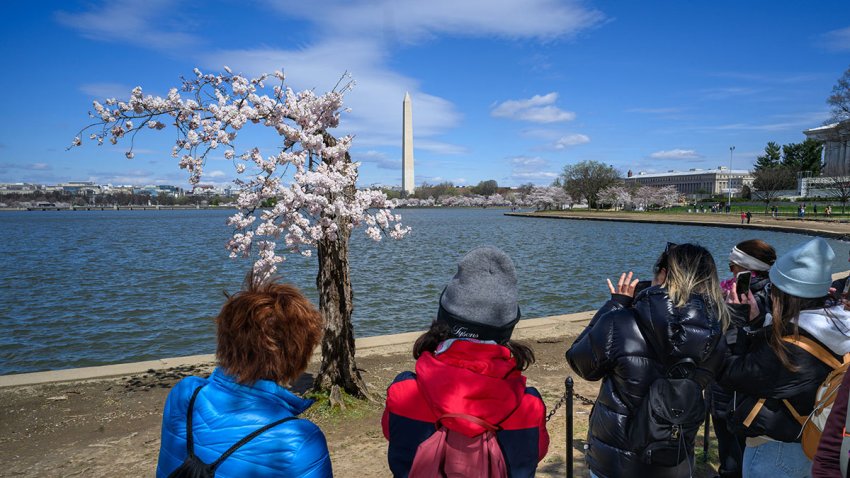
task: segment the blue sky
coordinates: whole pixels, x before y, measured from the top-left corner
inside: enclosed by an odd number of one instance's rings
[[[172,133],[147,131],[137,139],[135,160],[124,159],[124,147],[86,145],[68,152],[64,149],[84,124],[93,99],[111,96],[126,97],[136,84],[155,94],[164,94],[195,67],[218,72],[225,65],[247,76],[283,68],[292,87],[328,90],[348,70],[358,84],[345,100],[350,109],[337,133],[354,133],[353,158],[362,162],[360,184],[400,184],[402,98],[407,90],[412,96],[417,184],[447,180],[462,185],[495,178],[500,185],[549,184],[565,164],[594,159],[625,170],[665,171],[729,165],[729,147],[735,145],[733,168],[749,168],[767,141],[796,142],[804,140],[802,130],[819,125],[829,117],[825,100],[839,76],[850,66],[850,9],[845,1],[581,1],[529,0],[217,1],[206,2],[91,0],[83,1],[4,3],[0,49],[6,65],[0,84],[7,95],[0,108],[0,182],[89,180],[114,184],[187,183],[186,175],[169,155]],[[209,182],[226,182],[234,175],[230,163],[213,158],[206,168]],[[276,147],[278,138],[265,131],[240,136],[240,146]]]

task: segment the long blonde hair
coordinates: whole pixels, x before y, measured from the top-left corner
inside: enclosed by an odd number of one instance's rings
[[[730,315],[725,305],[715,262],[710,252],[701,246],[694,244],[680,244],[669,248],[666,252],[666,263],[667,275],[665,284],[672,303],[677,307],[683,307],[694,293],[703,297],[709,307],[719,321],[724,332],[730,323]]]

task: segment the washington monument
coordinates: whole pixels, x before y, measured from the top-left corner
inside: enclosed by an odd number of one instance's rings
[[[411,101],[409,93],[406,93],[403,101],[403,135],[402,142],[403,150],[402,173],[402,190],[405,195],[410,195],[414,194],[414,167],[413,144],[412,107]]]

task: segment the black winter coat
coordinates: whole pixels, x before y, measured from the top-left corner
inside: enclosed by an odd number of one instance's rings
[[[724,353],[720,323],[709,311],[708,306],[700,296],[693,296],[683,308],[676,308],[670,301],[666,289],[655,286],[640,293],[631,306],[620,296],[616,296],[602,307],[567,352],[567,359],[575,372],[586,380],[602,380],[600,391],[590,417],[586,458],[590,469],[601,478],[636,477],[678,478],[689,475],[687,459],[676,468],[662,468],[646,465],[635,455],[627,435],[631,418],[647,393],[651,384],[664,375],[665,368],[686,357],[694,360],[698,367],[695,377],[703,387],[714,378],[722,363]],[[648,344],[638,325],[639,320],[641,328],[654,336]],[[650,343],[664,348],[657,352]],[[688,453],[693,456],[693,442]]]
[[[801,426],[781,400],[787,399],[801,416],[812,413],[817,389],[832,369],[814,356],[796,345],[786,344],[786,349],[791,362],[799,368],[794,372],[783,366],[767,340],[771,327],[766,327],[748,334],[739,329],[735,335],[736,344],[729,344],[729,350],[734,352],[726,358],[719,382],[723,387],[736,393],[736,403],[731,405],[735,409],[726,415],[730,429],[745,436],[766,436],[782,442],[800,442]],[[744,425],[745,420],[761,398],[766,399],[763,406],[749,426]],[[820,342],[818,338],[801,329],[799,335]],[[789,326],[783,335],[793,335],[793,329]],[[837,360],[841,360],[841,356],[833,353]]]
[[[749,317],[749,306],[745,304],[726,304],[731,317],[733,327],[743,327],[749,325],[755,329],[763,324],[766,313],[770,312],[772,303],[767,286],[770,282],[765,272],[765,277],[753,276],[750,288],[759,307],[759,316],[750,324]],[[725,389],[715,382],[711,387],[711,412],[713,417],[724,420],[728,417],[726,413],[736,407],[732,406],[733,392]]]

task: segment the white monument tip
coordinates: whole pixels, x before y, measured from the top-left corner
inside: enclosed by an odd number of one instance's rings
[[[404,97],[404,101],[410,101],[410,97],[409,92],[406,92]]]

